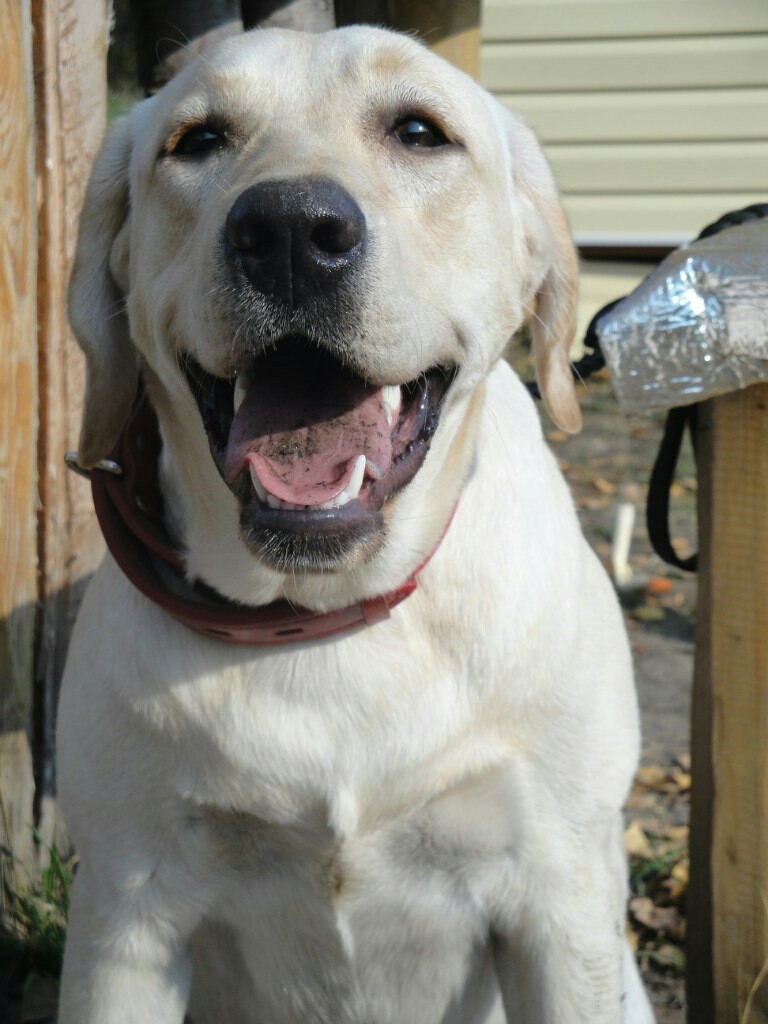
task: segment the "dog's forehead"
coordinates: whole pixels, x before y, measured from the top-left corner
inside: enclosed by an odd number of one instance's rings
[[[362,105],[381,104],[425,105],[446,117],[472,112],[480,116],[484,107],[482,92],[468,77],[412,39],[383,29],[354,26],[316,35],[280,29],[254,31],[222,42],[196,60],[169,84],[163,106],[168,116],[186,117],[211,106],[235,116],[247,117],[255,112],[265,116],[289,110],[356,115]]]

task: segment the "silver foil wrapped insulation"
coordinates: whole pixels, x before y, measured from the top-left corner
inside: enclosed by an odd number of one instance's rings
[[[685,405],[768,379],[768,218],[727,229],[673,252],[626,298],[601,318],[596,332],[620,403],[625,412],[639,413]]]

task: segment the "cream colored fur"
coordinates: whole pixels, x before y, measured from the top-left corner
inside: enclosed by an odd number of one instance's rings
[[[638,753],[637,711],[627,644],[612,587],[580,532],[569,494],[543,438],[533,402],[500,355],[510,336],[533,310],[536,369],[550,413],[567,430],[580,424],[567,361],[575,298],[575,259],[549,169],[530,130],[474,83],[411,40],[373,29],[351,28],[315,37],[269,30],[222,43],[112,129],[95,168],[84,211],[71,297],[71,319],[88,360],[88,395],[80,451],[90,465],[108,452],[123,424],[142,365],[164,436],[163,487],[174,527],[188,550],[188,571],[231,598],[256,604],[282,597],[321,611],[395,588],[434,546],[460,493],[457,515],[413,594],[384,624],[338,640],[273,649],[239,648],[194,635],[141,597],[108,557],[89,588],[73,639],[59,713],[59,779],[62,807],[80,854],[62,984],[60,1024],[181,1024],[186,1012],[196,1024],[647,1024],[653,1019],[623,937],[626,876],[620,812]],[[211,299],[219,233],[234,198],[255,181],[317,174],[332,178],[356,197],[374,239],[360,331],[347,341],[375,379],[405,381],[441,361],[460,365],[430,452],[414,481],[387,505],[388,540],[369,562],[322,575],[286,575],[264,568],[239,538],[236,501],[214,468],[196,404],[174,358],[180,346],[212,373],[221,369],[237,339]],[[157,158],[179,125],[212,110],[227,117],[238,133],[238,147],[201,171]],[[462,143],[438,157],[402,152],[382,142],[382,118],[415,95]]]

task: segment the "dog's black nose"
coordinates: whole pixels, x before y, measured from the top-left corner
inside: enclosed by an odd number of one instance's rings
[[[339,185],[324,179],[267,180],[248,188],[236,200],[227,217],[225,235],[231,247],[230,255],[238,259],[253,287],[263,293],[276,295],[293,304],[300,303],[310,296],[322,294],[346,280],[362,260],[366,231],[365,217],[351,195]]]

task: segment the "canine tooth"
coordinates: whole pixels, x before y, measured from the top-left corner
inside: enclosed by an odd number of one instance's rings
[[[251,384],[250,376],[247,371],[243,370],[238,373],[235,381],[233,402],[234,408],[234,412],[236,415],[246,395]]]
[[[401,388],[397,385],[388,385],[381,388],[382,396],[382,400],[390,429],[395,425],[399,416],[401,401]]]
[[[281,508],[282,502],[272,494],[267,494],[266,499],[267,504],[270,508],[277,509]]]
[[[351,477],[346,486],[344,493],[348,494],[348,500],[352,500],[358,497],[363,482],[366,464],[366,459],[364,454],[360,454],[357,458]]]
[[[266,490],[259,480],[253,466],[250,466],[250,473],[253,486],[259,499],[263,502],[268,502],[268,495]]]

